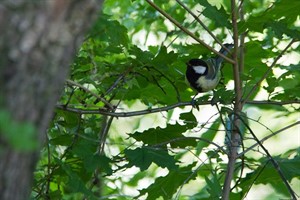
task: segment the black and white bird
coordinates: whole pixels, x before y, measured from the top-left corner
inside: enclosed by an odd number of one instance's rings
[[[187,62],[186,77],[186,79],[189,83],[191,87],[195,90],[200,93],[209,91],[215,88],[218,84],[221,78],[221,66],[224,59],[220,56],[216,55],[218,56],[204,60],[202,59],[192,59]],[[225,56],[229,53],[226,49],[222,47],[220,51],[219,52]],[[233,48],[233,44],[225,44],[222,46],[226,47],[229,51]]]

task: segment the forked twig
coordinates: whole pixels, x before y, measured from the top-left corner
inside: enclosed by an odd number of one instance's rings
[[[300,121],[298,121],[285,127],[281,129],[270,134],[259,141],[261,144],[265,141],[274,136],[284,131],[297,125],[300,125]],[[237,157],[240,157],[247,153],[248,152],[252,150],[257,146],[260,144],[258,143],[256,143],[249,147],[245,150],[237,155],[239,156]]]
[[[272,157],[268,151],[261,142],[256,136],[253,131],[246,122],[241,118],[243,117],[237,116],[239,119],[243,124],[249,131],[253,137],[256,141],[258,145],[262,148],[267,155],[267,156],[280,176],[287,188],[290,194],[293,199],[294,200],[296,200],[297,199],[295,195],[295,193],[289,184],[279,165]]]

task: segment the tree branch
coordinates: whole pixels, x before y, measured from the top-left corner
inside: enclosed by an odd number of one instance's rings
[[[96,109],[85,109],[72,107],[68,107],[63,104],[60,104],[56,105],[57,110],[58,109],[76,113],[81,114],[100,114],[109,116],[120,117],[129,117],[155,113],[159,112],[168,111],[174,109],[178,107],[187,106],[193,106],[195,105],[191,102],[179,102],[177,103],[162,107],[150,109],[141,110],[137,111],[119,112],[115,112],[109,111],[105,109],[100,108]],[[270,105],[270,104],[279,106],[291,104],[300,104],[300,99],[299,101],[295,100],[295,101],[280,102],[272,101],[250,101],[246,102],[246,104],[261,105]],[[197,103],[197,105],[211,105],[211,101],[207,101],[205,102]]]
[[[142,115],[155,113],[159,112],[168,111],[177,107],[188,106],[192,106],[192,103],[190,102],[179,102],[168,106],[151,109],[142,110],[138,111],[124,112],[111,112],[101,108],[97,109],[88,109],[74,108],[66,107],[65,105],[61,104],[56,106],[57,109],[83,114],[100,114],[109,116],[120,117],[129,117]],[[210,104],[210,102],[204,102],[206,103],[201,103],[201,105]]]
[[[233,178],[235,166],[235,164],[237,157],[237,153],[241,138],[240,137],[240,133],[239,129],[240,125],[240,121],[238,118],[238,116],[242,109],[241,99],[242,95],[241,83],[240,78],[240,71],[238,63],[238,38],[237,15],[236,2],[235,0],[231,0],[231,11],[233,31],[234,46],[233,57],[234,62],[233,67],[234,84],[235,96],[234,115],[234,119],[233,124],[234,122],[234,128],[231,133],[231,137],[230,146],[228,157],[229,158],[223,189],[222,196],[222,200],[229,200],[229,196],[231,189],[231,182]]]

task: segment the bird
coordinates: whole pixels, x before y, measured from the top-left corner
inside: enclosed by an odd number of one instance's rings
[[[215,88],[218,84],[221,78],[221,71],[220,69],[224,58],[218,55],[216,57],[212,57],[205,60],[203,59],[194,58],[189,60],[186,64],[187,65],[186,72],[186,80],[193,89],[200,93],[206,92],[211,90]],[[235,45],[231,44],[224,44],[223,46],[219,52],[225,56],[226,56],[233,47]],[[226,46],[227,50],[224,48]]]

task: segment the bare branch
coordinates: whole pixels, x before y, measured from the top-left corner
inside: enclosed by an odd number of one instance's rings
[[[105,109],[100,108],[96,109],[85,109],[72,107],[68,107],[63,104],[59,104],[55,107],[58,109],[81,114],[98,114],[110,116],[121,117],[129,117],[142,115],[155,113],[159,112],[168,111],[174,109],[178,107],[187,106],[193,106],[195,105],[191,102],[179,102],[168,106],[150,109],[136,111],[120,112],[112,112]],[[300,101],[295,100],[295,101],[280,102],[272,101],[252,101],[246,102],[247,104],[262,105],[271,105],[269,104],[275,105],[282,106],[280,105],[295,104],[300,104]],[[211,105],[211,101],[207,101],[205,102],[197,103],[197,105]]]
[[[245,104],[260,105],[281,105],[279,106],[290,104],[300,104],[300,100],[296,100],[282,101],[281,102],[277,101],[261,100],[263,101],[246,101]]]
[[[100,114],[109,116],[120,117],[129,117],[142,115],[160,112],[167,111],[168,111],[177,107],[186,106],[192,106],[192,103],[190,102],[180,102],[175,104],[163,107],[156,108],[143,110],[138,111],[124,112],[111,112],[101,108],[97,109],[86,109],[76,108],[66,107],[65,105],[61,104],[56,106],[57,109],[59,109],[72,112],[83,114]],[[210,102],[204,102],[200,105],[210,104]]]

